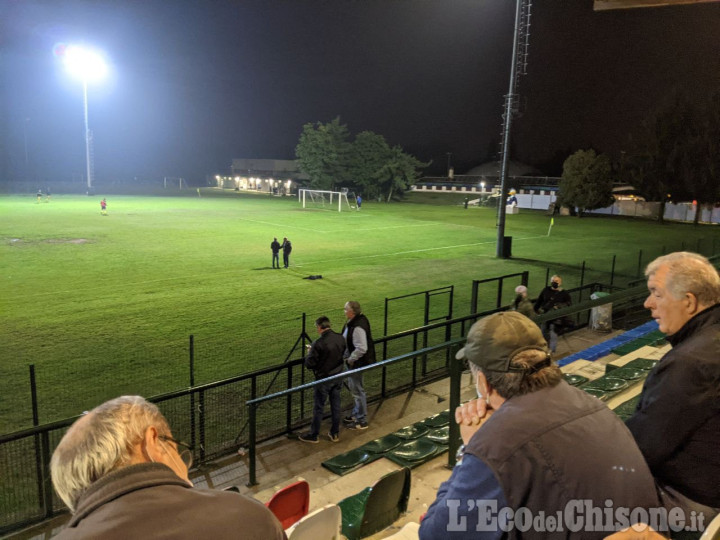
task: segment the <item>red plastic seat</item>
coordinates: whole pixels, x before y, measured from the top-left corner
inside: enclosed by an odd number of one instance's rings
[[[287,529],[308,514],[310,493],[308,481],[300,480],[281,489],[275,493],[266,505],[278,519],[281,522],[283,529]]]

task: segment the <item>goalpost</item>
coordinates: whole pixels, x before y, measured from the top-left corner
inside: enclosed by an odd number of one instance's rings
[[[169,187],[175,188],[176,187],[179,189],[187,188],[187,184],[184,178],[178,177],[164,177],[163,182],[165,190]]]
[[[299,189],[298,196],[303,208],[323,208],[334,209],[336,206],[338,213],[342,211],[344,206],[347,211],[351,208],[346,192],[327,191],[323,190]]]

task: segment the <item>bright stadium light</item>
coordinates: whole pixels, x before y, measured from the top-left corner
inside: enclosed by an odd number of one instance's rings
[[[81,79],[83,84],[84,110],[86,155],[87,177],[88,194],[91,194],[94,178],[94,160],[92,148],[93,144],[92,133],[89,128],[87,86],[89,82],[95,82],[100,80],[107,74],[107,66],[103,58],[98,52],[75,45],[62,46],[56,47],[56,54],[62,57],[65,66],[69,73]]]
[[[485,182],[483,181],[480,182],[481,192],[484,192],[485,186]]]

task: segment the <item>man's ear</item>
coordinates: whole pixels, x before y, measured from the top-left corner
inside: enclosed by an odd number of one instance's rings
[[[144,457],[151,462],[161,462],[163,457],[164,452],[160,445],[159,435],[156,428],[153,426],[149,426],[145,431],[142,444]]]
[[[697,297],[693,293],[687,292],[684,297],[686,309],[688,314],[692,315],[696,314],[700,310],[700,306]]]

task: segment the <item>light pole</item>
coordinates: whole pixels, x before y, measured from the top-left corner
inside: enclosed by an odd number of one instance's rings
[[[87,89],[89,81],[99,80],[105,75],[107,68],[104,60],[98,52],[74,45],[69,45],[63,49],[62,54],[65,65],[69,72],[81,78],[83,84],[84,116],[87,179],[88,195],[91,194],[94,181],[94,165],[93,138],[91,130],[89,129]]]

